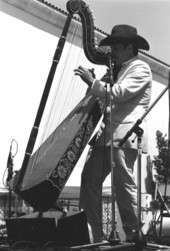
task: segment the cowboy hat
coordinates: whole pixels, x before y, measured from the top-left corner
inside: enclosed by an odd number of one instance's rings
[[[148,50],[150,49],[148,42],[142,37],[137,34],[137,29],[131,26],[127,25],[117,25],[115,26],[114,26],[111,32],[111,35],[108,35],[107,37],[100,41],[99,46],[108,46],[113,44],[117,42],[126,41],[128,41],[136,43],[139,49]]]

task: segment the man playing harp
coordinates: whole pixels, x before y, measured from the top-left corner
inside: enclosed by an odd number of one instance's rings
[[[122,147],[117,146],[122,139],[135,123],[146,111],[149,105],[151,92],[152,77],[150,67],[144,62],[138,58],[138,49],[149,50],[149,44],[145,39],[137,34],[136,28],[128,25],[118,25],[113,27],[111,34],[100,42],[100,46],[110,46],[114,64],[117,68],[121,68],[117,76],[114,77],[114,83],[111,96],[112,100],[112,105],[111,109],[113,120],[112,122],[113,134],[112,138],[110,134],[110,107],[107,107],[102,123],[95,139],[88,153],[82,174],[80,196],[80,208],[86,211],[88,221],[92,228],[94,242],[100,242],[102,237],[101,224],[101,206],[102,184],[111,170],[111,152],[111,144],[110,139],[113,138],[114,159],[114,180],[116,199],[122,223],[123,228],[125,232],[127,241],[131,241],[133,237],[133,230],[137,230],[137,187],[133,176],[134,164],[137,158],[138,152],[137,139],[133,143],[134,135],[128,139]],[[75,74],[79,76],[88,86],[92,95],[102,98],[110,97],[106,87],[105,82],[97,80],[89,70],[81,66],[75,70]],[[142,151],[147,153],[146,120],[140,125],[144,130],[142,141]]]

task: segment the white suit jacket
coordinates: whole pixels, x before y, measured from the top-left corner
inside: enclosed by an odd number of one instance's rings
[[[91,94],[97,97],[104,98],[112,98],[112,114],[113,122],[112,120],[113,136],[113,146],[118,147],[119,142],[123,139],[127,132],[131,129],[134,124],[146,111],[148,109],[151,95],[152,75],[149,65],[136,57],[124,63],[120,72],[119,72],[117,81],[113,84],[111,97],[105,87],[105,83],[99,80],[95,80],[91,88]],[[105,122],[102,122],[98,134],[98,138],[95,144],[96,146],[100,146],[104,145],[104,141],[106,146],[110,146],[110,141],[111,137],[110,130],[110,106],[108,106],[107,111],[105,117]],[[147,115],[140,125],[140,127],[144,129],[144,133],[142,139],[142,148],[143,152],[147,152],[147,132],[146,123]],[[135,138],[136,134],[132,134],[124,144],[123,147],[130,148],[138,148],[137,138],[133,144],[132,140]]]

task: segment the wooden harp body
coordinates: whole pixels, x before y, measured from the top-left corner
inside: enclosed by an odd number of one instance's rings
[[[37,150],[31,157],[28,164],[23,180],[20,190],[16,192],[26,201],[37,210],[47,210],[53,206],[60,193],[71,174],[84,149],[88,142],[101,116],[101,111],[97,99],[89,95],[87,95],[52,133]],[[15,186],[19,172],[11,183],[14,191],[16,190]]]
[[[72,171],[80,157],[94,130],[101,117],[102,113],[98,101],[98,99],[90,95],[86,95],[75,108],[51,134],[30,158],[27,165],[23,166],[24,170],[24,175],[21,175],[23,170],[22,167],[10,182],[11,188],[33,207],[37,210],[44,211],[54,206],[54,204],[60,194]],[[87,59],[94,64],[103,65],[108,66],[108,56],[106,52],[95,45],[94,20],[91,12],[88,6],[84,1],[78,0],[71,0],[67,2],[68,15],[79,14],[82,22],[83,48]],[[21,176],[22,176],[22,182],[19,181]]]

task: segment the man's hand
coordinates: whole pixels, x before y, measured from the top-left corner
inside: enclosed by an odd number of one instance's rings
[[[93,71],[94,70],[90,70],[86,68],[84,68],[81,66],[78,67],[78,68],[74,70],[75,74],[75,75],[80,76],[83,81],[90,87],[92,86],[93,82],[95,79],[95,75]]]

